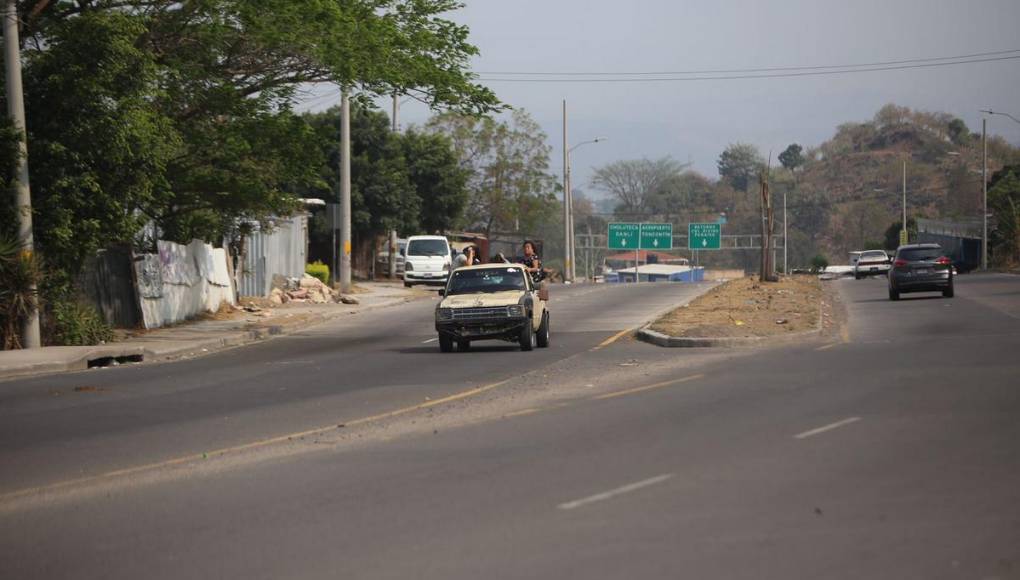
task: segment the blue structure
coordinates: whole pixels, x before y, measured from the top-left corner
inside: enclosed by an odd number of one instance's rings
[[[652,264],[650,265],[642,265],[639,269],[640,282],[698,282],[704,281],[704,267],[658,265]],[[633,283],[635,275],[633,267],[623,270],[607,274],[605,274],[605,283]]]

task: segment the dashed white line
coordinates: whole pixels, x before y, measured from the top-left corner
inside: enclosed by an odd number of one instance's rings
[[[439,339],[436,337],[432,338],[422,341],[422,344],[425,344],[437,341]]]
[[[851,424],[860,420],[860,417],[851,417],[824,426],[806,431],[795,435],[794,438],[799,439],[804,439],[810,437]]]
[[[607,500],[620,495],[633,492],[665,481],[673,477],[672,473],[657,476],[629,484],[607,491],[576,500],[563,503],[558,505],[558,509],[569,510],[593,503]]]

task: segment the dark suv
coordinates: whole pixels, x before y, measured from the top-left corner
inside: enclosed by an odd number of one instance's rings
[[[942,293],[944,297],[952,298],[954,293],[952,261],[944,255],[942,248],[936,243],[903,245],[898,248],[888,275],[890,300],[899,300],[900,293],[933,291]]]

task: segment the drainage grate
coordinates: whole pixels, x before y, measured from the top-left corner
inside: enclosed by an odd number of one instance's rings
[[[93,359],[87,360],[87,368],[93,368],[114,366],[118,366],[122,364],[137,363],[143,362],[143,354],[133,354],[135,355],[115,356],[101,357]]]

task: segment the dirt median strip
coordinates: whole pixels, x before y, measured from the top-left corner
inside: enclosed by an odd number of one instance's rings
[[[818,332],[823,291],[819,280],[813,276],[788,276],[775,283],[761,283],[754,277],[736,279],[721,285],[686,305],[675,309],[638,332],[639,338],[664,346],[745,346],[762,342],[798,338]]]

